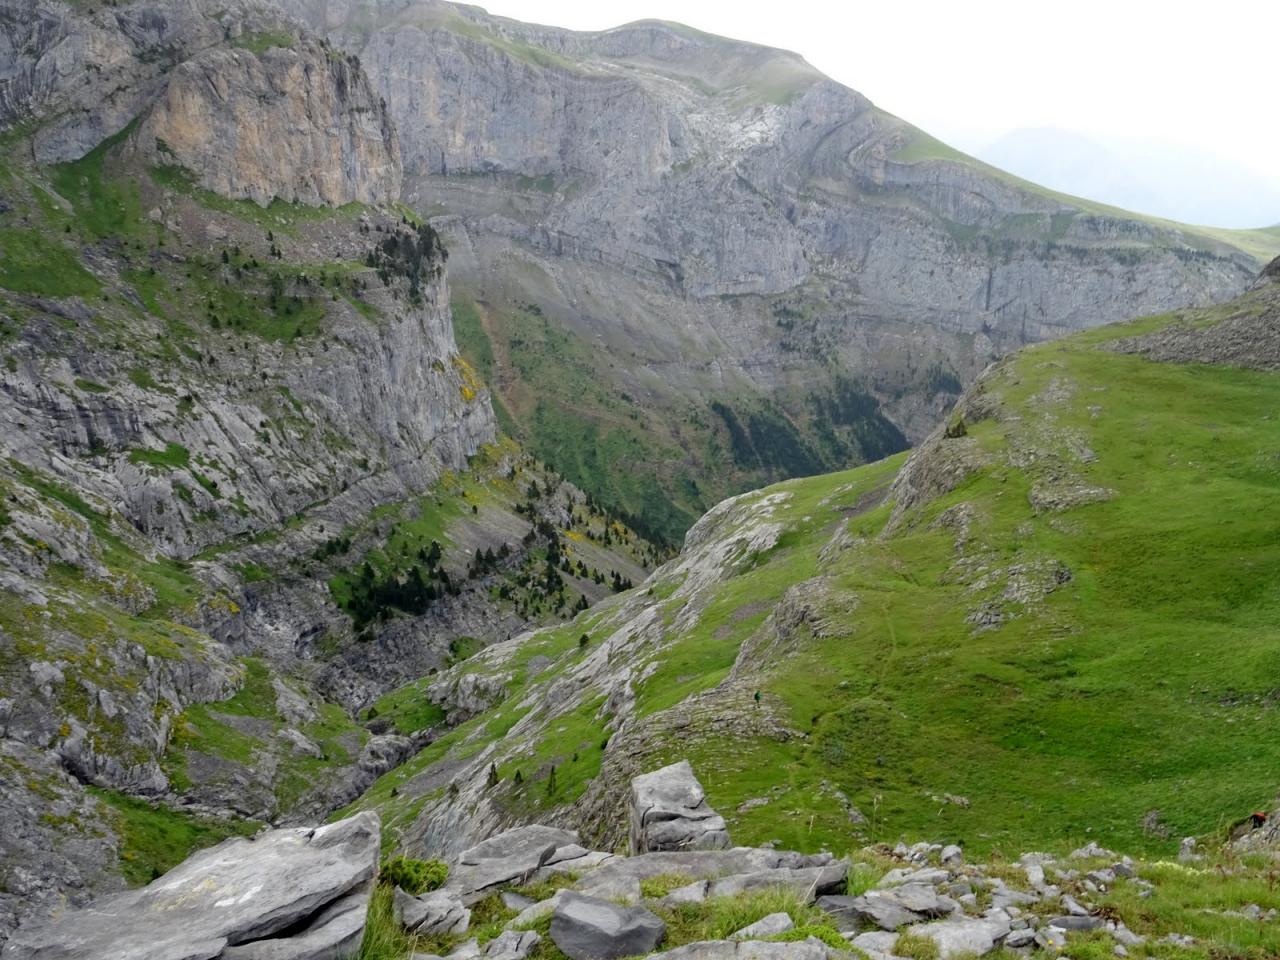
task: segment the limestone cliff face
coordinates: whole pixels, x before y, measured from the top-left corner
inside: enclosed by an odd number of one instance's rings
[[[405,170],[404,201],[430,217],[451,247],[454,288],[488,304],[489,334],[515,342],[522,311],[532,303],[589,354],[610,397],[646,418],[645,433],[689,463],[702,496],[686,504],[688,486],[662,477],[663,499],[696,514],[732,491],[780,477],[744,461],[728,481],[704,461],[706,449],[730,449],[733,438],[711,403],[727,404],[746,417],[763,406],[780,412],[830,469],[887,451],[851,436],[831,455],[812,412],[851,384],[872,402],[862,435],[880,436],[886,419],[912,443],[925,438],[965,385],[993,360],[1023,345],[1122,318],[1224,299],[1247,287],[1259,265],[1254,255],[1213,235],[1054,194],[957,153],[814,69],[795,54],[710,36],[669,23],[643,22],[594,33],[578,33],[488,16],[475,7],[428,0],[283,0],[283,7],[359,57],[399,129]],[[527,437],[540,428],[525,399],[540,388],[510,363],[495,380]],[[622,482],[591,490],[599,498],[627,501]]]
[[[0,166],[22,172],[1,187],[6,267],[21,252],[27,272],[0,271],[0,614],[0,942],[24,913],[118,885],[127,839],[111,797],[141,796],[215,815],[280,819],[304,807],[318,816],[348,800],[413,746],[411,738],[370,732],[322,693],[324,664],[352,640],[352,625],[331,596],[317,552],[385,507],[418,497],[497,435],[487,391],[456,353],[443,250],[435,233],[390,208],[399,193],[400,162],[393,128],[357,64],[267,8],[146,0],[120,7],[18,2],[0,10]],[[257,566],[232,551],[255,543],[272,545]],[[286,589],[254,587],[287,571],[295,574]],[[421,659],[437,656],[419,634],[413,650]],[[181,166],[179,177],[156,173],[159,166]],[[366,679],[365,698],[386,688]],[[79,167],[48,166],[87,157]]]
[[[201,186],[228,197],[251,199],[264,206],[274,199],[309,204],[383,203],[399,198],[400,164],[398,141],[389,119],[354,59],[312,39],[299,39],[290,46],[271,45],[259,53],[237,48],[208,50],[176,67],[135,137],[141,148],[158,163],[176,163],[197,173]]]

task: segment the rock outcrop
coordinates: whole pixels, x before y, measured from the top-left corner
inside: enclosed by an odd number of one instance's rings
[[[285,36],[259,52],[241,47],[208,50],[183,63],[168,76],[165,88],[132,138],[151,162],[190,170],[199,185],[225,197],[250,199],[264,206],[275,200],[308,204],[389,203],[399,199],[401,173],[398,141],[390,120],[354,58],[313,39]]]
[[[570,893],[561,899],[553,911],[550,928],[550,938],[570,960],[606,960],[648,954],[661,942],[666,930],[665,924],[650,911],[639,907],[623,907],[599,898]]]
[[[60,916],[34,918],[15,932],[0,954],[6,960],[256,960],[287,957],[300,960],[340,955],[357,947],[363,934],[370,890],[377,871],[380,823],[375,815],[366,813],[324,827],[275,830],[249,840],[232,840],[199,853],[145,888],[104,898],[90,908],[69,910]]]
[[[703,789],[686,760],[633,779],[631,787],[630,826],[630,845],[632,855],[663,851],[723,849],[731,846],[724,820],[708,805]]]

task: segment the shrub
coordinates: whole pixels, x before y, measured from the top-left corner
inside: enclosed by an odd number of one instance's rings
[[[425,861],[406,857],[402,855],[384,861],[380,873],[380,880],[391,886],[398,886],[407,892],[415,896],[428,891],[437,889],[444,884],[448,876],[448,866],[440,860]]]

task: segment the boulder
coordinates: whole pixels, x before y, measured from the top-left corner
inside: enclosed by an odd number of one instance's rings
[[[747,891],[773,888],[789,890],[806,901],[812,901],[817,897],[844,888],[847,875],[847,864],[842,860],[825,866],[801,868],[780,868],[724,877],[711,881],[706,895],[710,898],[737,896]]]
[[[913,913],[928,917],[942,917],[958,911],[958,904],[950,898],[940,894],[934,887],[919,883],[909,883],[885,890],[878,889],[870,891],[866,894],[868,899],[882,899],[890,901]]]
[[[623,907],[597,898],[571,892],[561,899],[552,916],[550,936],[555,945],[572,960],[602,960],[646,954],[655,949],[665,935],[665,924],[651,912],[641,907]]]
[[[433,891],[415,898],[397,887],[394,892],[393,907],[394,915],[405,929],[425,936],[465,933],[470,925],[471,912],[458,897],[443,890]]]
[[[981,956],[994,950],[1010,932],[1010,924],[998,915],[986,918],[956,917],[916,927],[911,933],[932,939],[939,949],[939,960],[946,960],[966,954]]]
[[[895,931],[902,926],[921,922],[924,918],[888,898],[860,896],[829,895],[817,898],[816,905],[830,915],[837,928],[843,931],[853,931],[870,924],[886,931]]]
[[[444,890],[460,898],[467,904],[473,903],[487,895],[493,887],[506,883],[519,884],[525,882],[543,865],[551,862],[561,848],[575,848],[579,850],[577,834],[571,831],[536,824],[515,828],[490,838],[464,851],[453,869]]]
[[[768,915],[732,934],[730,939],[741,940],[762,939],[780,934],[790,930],[794,927],[794,922],[787,912],[777,912]]]
[[[830,854],[807,855],[788,851],[743,847],[724,850],[708,850],[652,853],[629,857],[614,857],[588,874],[581,885],[584,892],[592,892],[590,886],[605,883],[616,877],[623,876],[644,880],[660,876],[681,875],[700,880],[781,869],[797,869],[826,866],[834,861]]]
[[[695,777],[688,761],[681,762],[634,778],[631,784],[630,827],[630,845],[632,855],[658,851],[727,849],[730,845],[726,823],[707,803],[702,786]]]
[[[853,936],[850,941],[853,947],[868,953],[891,955],[899,937],[899,933],[886,931],[870,931]]]
[[[364,892],[377,872],[380,832],[377,814],[366,812],[324,827],[272,830],[252,839],[233,839],[197,853],[149,886],[106,897],[83,909],[66,911],[61,917],[36,919],[15,931],[0,957],[27,960],[213,960],[230,946],[245,946],[239,957],[293,957],[280,942],[282,932],[301,933],[314,951],[297,957],[324,957],[327,943],[348,941],[363,929],[363,914],[347,895]],[[253,941],[264,941],[261,954],[248,951]]]
[[[371,891],[369,883],[365,888],[335,901],[323,910],[301,930],[291,932],[286,936],[266,939],[229,947],[219,956],[219,960],[345,960],[357,951],[363,938]]]
[[[482,956],[488,960],[525,960],[542,939],[535,931],[507,931],[494,938],[486,946]]]

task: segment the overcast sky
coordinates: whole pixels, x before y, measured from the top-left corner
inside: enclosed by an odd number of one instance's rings
[[[496,14],[577,29],[601,29],[648,17],[676,20],[711,32],[795,50],[828,75],[864,93],[883,108],[974,154],[1014,130],[1049,127],[1080,134],[1110,151],[1133,141],[1158,142],[1222,158],[1224,179],[1271,185],[1280,199],[1280,85],[1276,81],[1280,4],[1277,0],[1215,0],[1209,3],[1139,0],[1087,0],[1051,4],[1016,0],[832,2],[801,0],[482,0],[480,5]],[[1280,211],[1260,202],[1257,225],[1280,221]],[[1196,191],[1201,174],[1188,174],[1185,190]]]

